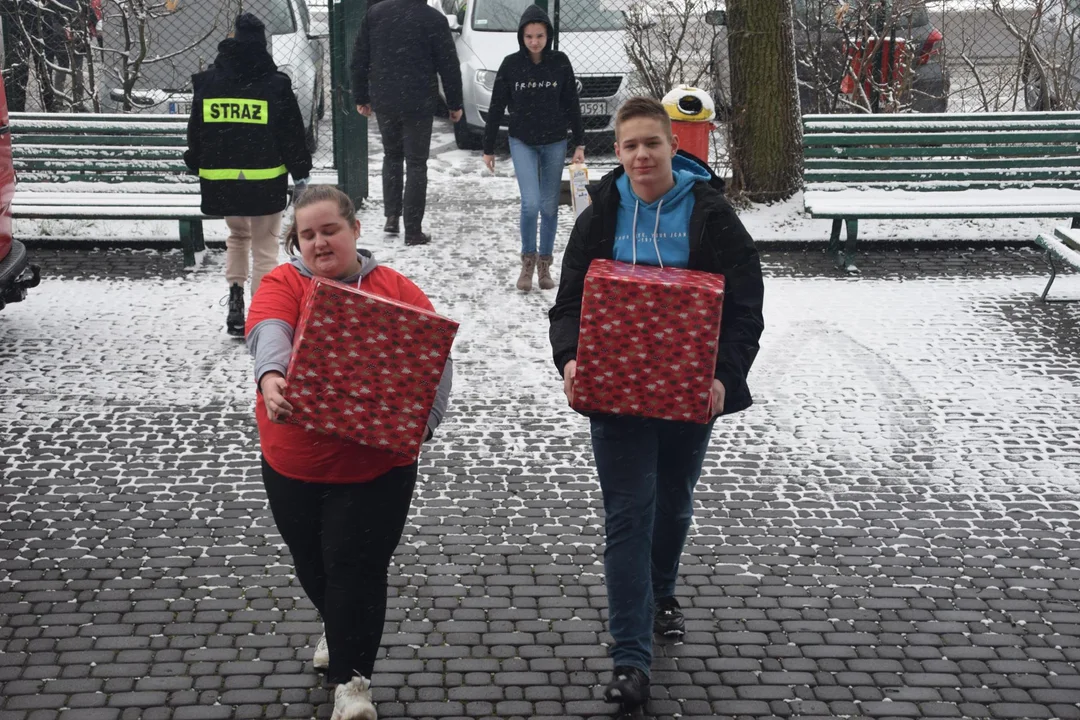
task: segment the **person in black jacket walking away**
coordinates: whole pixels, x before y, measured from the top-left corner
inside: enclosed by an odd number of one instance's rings
[[[267,48],[264,23],[248,12],[237,16],[234,36],[219,43],[217,59],[206,71],[193,75],[193,102],[188,127],[188,149],[183,156],[188,168],[200,177],[202,211],[208,215],[224,216],[228,227],[225,275],[230,288],[227,328],[230,335],[243,336],[245,324],[244,285],[251,265],[251,295],[255,295],[262,277],[277,265],[281,216],[287,205],[287,172],[295,181],[294,196],[307,185],[313,162],[305,141],[305,125],[289,78],[278,70]]]
[[[757,353],[763,327],[763,284],[759,257],[752,240],[722,193],[722,181],[697,159],[678,151],[667,112],[656,99],[639,97],[627,100],[616,114],[616,152],[622,165],[604,177],[592,193],[593,202],[578,218],[565,251],[557,300],[549,313],[553,359],[563,378],[563,391],[572,403],[584,280],[592,260],[601,258],[724,274],[726,282],[716,365],[710,400],[714,420],[704,424],[599,414],[590,418],[593,451],[605,508],[606,546],[604,560],[615,671],[604,698],[627,709],[643,705],[648,699],[653,633],[677,637],[684,633],[684,618],[675,595],[679,564],[693,515],[693,495],[717,415],[739,412],[752,404],[746,378]],[[627,307],[627,319],[636,312]]]
[[[483,141],[483,161],[494,172],[494,152],[497,135],[506,107],[510,108],[509,139],[511,155],[521,195],[521,271],[515,287],[522,291],[531,291],[534,268],[541,289],[550,289],[555,286],[550,274],[554,246],[561,180],[567,146],[567,130],[571,132],[575,149],[572,162],[584,163],[584,134],[574,72],[568,56],[552,49],[553,26],[546,13],[537,5],[529,5],[522,14],[518,30],[519,51],[504,58],[495,78]],[[540,245],[537,251],[537,215],[540,219]]]
[[[422,230],[426,202],[427,168],[433,120],[438,100],[438,78],[442,81],[451,120],[456,123],[461,117],[463,104],[461,73],[452,35],[445,16],[422,0],[382,0],[369,8],[356,39],[351,64],[353,94],[358,112],[366,117],[376,114],[384,149],[382,180],[386,234],[400,233],[400,220],[404,215],[405,245],[424,245],[432,238]],[[407,165],[407,181],[403,183],[403,167]]]

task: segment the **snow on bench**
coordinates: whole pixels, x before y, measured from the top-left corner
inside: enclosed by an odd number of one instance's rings
[[[1036,244],[1044,248],[1051,273],[1049,280],[1040,297],[1041,302],[1073,302],[1080,298],[1054,299],[1048,299],[1047,295],[1057,275],[1057,266],[1055,260],[1061,261],[1075,268],[1080,270],[1080,229],[1060,227],[1054,229],[1054,236],[1050,237],[1040,234],[1036,239]]]
[[[1012,188],[1008,189],[984,188],[973,188],[939,191],[878,188],[856,188],[839,184],[808,185],[804,193],[804,208],[815,217],[830,218],[845,218],[855,216],[868,219],[917,218],[1065,217],[1073,215],[1080,207],[1080,191],[1055,187]],[[957,183],[956,188],[964,188],[963,183]]]

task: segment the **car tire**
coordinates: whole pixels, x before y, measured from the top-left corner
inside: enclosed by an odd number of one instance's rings
[[[464,117],[460,121],[454,124],[454,137],[458,148],[464,150],[480,150],[483,146],[483,141],[482,134],[471,129],[468,125]]]
[[[1028,111],[1056,110],[1054,99],[1049,96],[1043,72],[1037,61],[1030,54],[1024,58],[1022,69],[1022,76],[1025,107]]]

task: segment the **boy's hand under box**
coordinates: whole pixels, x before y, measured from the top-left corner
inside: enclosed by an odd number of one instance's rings
[[[724,276],[697,271],[629,264],[600,258],[591,263],[584,285],[572,407],[580,412],[623,415],[702,423],[711,421],[710,392],[715,371],[724,293]]]
[[[369,447],[416,458],[426,432],[426,422],[459,324],[434,313],[330,280],[315,277],[307,294],[298,324],[288,371],[285,397],[294,409],[287,421],[313,431],[336,435]]]

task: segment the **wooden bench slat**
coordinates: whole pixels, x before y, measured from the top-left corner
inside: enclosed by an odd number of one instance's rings
[[[836,190],[809,188],[804,193],[805,208],[816,217],[839,218],[960,218],[1067,217],[1080,214],[1080,190],[1056,188],[999,189],[975,189],[956,191],[927,191],[900,189],[893,190],[848,188]]]
[[[917,124],[940,121],[956,121],[960,117],[955,113],[844,113],[840,114],[807,114],[802,116],[803,124],[837,123],[868,124],[891,122]],[[966,116],[978,122],[995,121],[1014,121],[1018,122],[1050,120],[1057,121],[1073,121],[1080,120],[1080,111],[1019,111],[1017,112],[994,112],[980,113]]]
[[[910,169],[914,170],[927,169],[1000,169],[1006,166],[1010,168],[1080,168],[1080,155],[1071,154],[1066,156],[1048,157],[1024,157],[1010,158],[1006,163],[998,158],[969,158],[939,157],[915,160],[890,158],[886,164],[879,159],[864,158],[860,159],[838,158],[805,158],[803,167],[808,170],[831,170],[874,171],[886,166],[891,170]]]
[[[804,157],[823,158],[874,158],[962,156],[973,157],[1001,157],[1005,163],[1011,157],[1034,157],[1052,155],[1074,155],[1080,149],[1080,145],[1056,145],[1006,146],[984,146],[952,147],[946,148],[931,146],[844,147],[836,148],[825,146],[804,148]]]
[[[147,172],[181,174],[188,171],[186,166],[180,159],[142,159],[136,160],[90,159],[75,160],[64,158],[20,158],[12,160],[16,170],[66,170],[112,172],[112,171]]]
[[[182,183],[197,186],[199,179],[193,176],[168,175],[113,173],[106,174],[51,171],[29,171],[18,174],[18,184],[51,183],[60,184],[79,182],[107,185],[115,185],[129,183],[176,184]]]
[[[60,120],[77,122],[89,121],[144,122],[148,121],[159,122],[171,122],[186,123],[189,116],[170,113],[59,113],[33,112],[12,112],[9,117],[14,120]]]
[[[148,136],[88,135],[81,135],[65,137],[35,134],[18,135],[12,134],[12,145],[16,148],[24,144],[31,145],[68,145],[72,146],[89,145],[149,146],[175,146],[186,147],[186,137],[181,135],[176,136],[160,135]]]
[[[1055,131],[1011,131],[984,134],[957,132],[921,133],[917,135],[902,135],[886,133],[865,132],[855,133],[828,133],[804,135],[803,142],[805,146],[856,146],[877,145],[926,146],[949,145],[962,146],[1003,145],[1014,145],[1026,143],[1080,143],[1080,129]]]
[[[148,120],[119,121],[93,120],[71,121],[51,118],[46,120],[20,118],[16,116],[10,116],[9,123],[13,133],[28,132],[53,132],[61,134],[77,134],[89,132],[114,135],[175,134],[186,132],[186,124]]]
[[[72,147],[60,145],[19,145],[17,156],[22,159],[47,159],[84,161],[91,159],[133,160],[174,159],[182,160],[185,147],[155,147],[135,148],[123,146],[96,146]]]
[[[18,193],[15,198],[15,205],[52,206],[92,207],[129,206],[199,208],[202,197],[197,193],[150,193],[76,192],[46,192],[28,191]]]
[[[804,134],[847,133],[867,133],[871,132],[903,134],[956,131],[969,132],[1051,130],[1067,130],[1073,128],[1080,117],[1071,119],[1057,118],[1043,118],[1036,120],[995,120],[987,119],[982,116],[964,116],[954,115],[950,118],[938,120],[925,120],[919,117],[917,121],[891,119],[886,116],[876,116],[880,119],[852,123],[846,120],[835,120],[803,123]]]
[[[807,182],[822,183],[836,182],[840,183],[893,184],[920,184],[942,182],[971,183],[986,183],[1006,187],[1022,185],[1043,181],[1057,187],[1068,181],[1080,184],[1080,167],[1006,170],[1002,169],[994,170],[990,169],[978,170],[940,168],[906,169],[886,169],[853,171],[809,168],[805,170],[804,177]]]
[[[136,219],[163,219],[174,220],[178,219],[201,220],[207,218],[197,208],[189,209],[172,207],[158,208],[136,207],[80,207],[58,208],[54,206],[17,205],[13,203],[13,215],[18,218],[31,219]]]

